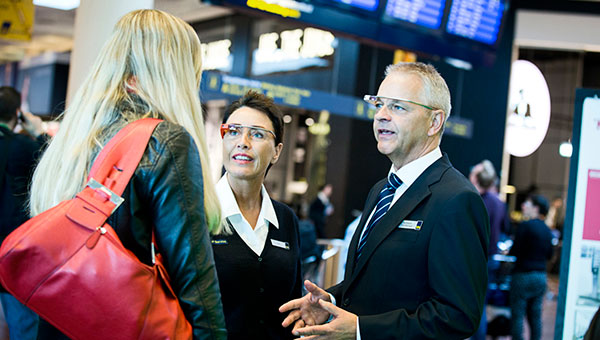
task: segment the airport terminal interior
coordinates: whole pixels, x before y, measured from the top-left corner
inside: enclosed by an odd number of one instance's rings
[[[515,257],[508,254],[517,228],[528,218],[523,209],[531,195],[542,195],[550,204],[544,221],[553,234],[553,254],[547,263],[547,289],[543,300],[542,339],[582,339],[600,303],[600,216],[597,211],[600,197],[600,159],[593,153],[600,130],[600,1],[595,0],[249,0],[84,0],[80,1],[0,0],[0,86],[12,86],[22,93],[22,109],[41,117],[48,135],[60,130],[60,116],[77,90],[117,19],[135,8],[154,8],[176,15],[191,25],[202,42],[203,71],[200,92],[212,178],[216,183],[223,173],[220,126],[227,106],[251,89],[272,98],[284,115],[285,132],[281,157],[263,181],[271,197],[290,206],[302,222],[311,223],[311,206],[325,185],[330,186],[325,224],[316,242],[319,252],[303,261],[304,277],[328,287],[343,280],[348,244],[371,187],[390,172],[390,160],[378,152],[372,126],[375,109],[363,101],[364,95],[376,95],[388,65],[399,62],[424,62],[434,65],[446,81],[451,92],[452,110],[440,145],[455,167],[468,179],[477,164],[488,159],[496,174],[490,191],[506,204],[509,220],[498,241],[498,253],[489,257],[497,264],[488,286],[486,306],[487,339],[509,339],[510,311],[508,297]],[[0,340],[9,339],[5,321],[0,317]],[[524,336],[530,338],[526,326]]]

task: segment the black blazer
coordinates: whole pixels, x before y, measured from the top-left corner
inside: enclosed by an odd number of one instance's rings
[[[298,220],[289,207],[272,199],[273,206],[279,223],[279,229],[270,224],[266,244],[260,256],[253,252],[235,231],[232,235],[217,235],[212,237],[212,242],[229,340],[264,339],[293,339],[292,327],[283,328],[281,324],[286,315],[279,313],[278,308],[287,301],[301,297],[302,289]],[[277,241],[288,244],[286,249]],[[274,246],[273,239],[281,246]]]
[[[6,164],[5,175],[0,177],[2,192],[0,192],[0,243],[2,243],[6,236],[19,226],[29,219],[29,214],[27,204],[29,196],[29,188],[34,170],[43,147],[46,143],[47,135],[42,135],[35,140],[20,134],[16,134],[4,126],[0,126],[0,144],[4,146],[0,149],[1,157],[6,157]],[[5,150],[4,143],[10,139],[9,146]]]
[[[317,238],[324,238],[326,220],[326,216],[325,212],[327,207],[321,200],[318,196],[312,202],[309,207],[309,217],[313,222],[317,234]]]
[[[482,312],[487,283],[487,249],[489,242],[489,221],[485,207],[479,194],[463,175],[453,168],[445,154],[425,170],[384,216],[371,232],[359,261],[355,264],[355,254],[358,242],[366,221],[377,202],[377,197],[387,180],[380,181],[371,189],[365,205],[363,216],[350,244],[344,281],[328,290],[336,297],[337,305],[359,316],[361,339],[464,339],[473,334],[478,327]],[[403,221],[423,221],[420,230],[398,228]]]

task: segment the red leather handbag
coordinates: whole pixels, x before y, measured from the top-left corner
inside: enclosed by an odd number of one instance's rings
[[[187,320],[169,283],[169,278],[158,254],[155,258],[153,267],[143,264],[128,250],[124,247],[113,229],[105,222],[123,200],[120,196],[123,192],[141,159],[153,131],[161,120],[147,118],[129,124],[110,140],[97,157],[90,172],[88,185],[72,199],[65,201],[27,221],[8,236],[0,249],[0,283],[15,297],[72,339],[90,340],[121,339],[192,339],[192,328]],[[154,251],[154,233],[151,247]]]

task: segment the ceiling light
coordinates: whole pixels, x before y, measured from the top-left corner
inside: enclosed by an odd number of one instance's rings
[[[34,5],[53,8],[63,10],[71,10],[78,7],[80,3],[80,0],[34,0],[33,3]]]
[[[570,140],[569,141],[563,142],[560,144],[559,148],[559,152],[560,156],[567,158],[571,157],[572,156],[573,148],[571,143]]]

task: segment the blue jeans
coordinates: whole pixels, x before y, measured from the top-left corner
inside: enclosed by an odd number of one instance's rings
[[[27,340],[34,340],[37,338],[39,318],[37,314],[22,304],[15,298],[11,295],[7,293],[0,293],[0,299],[4,312],[5,317],[9,330],[10,339]]]
[[[511,317],[511,331],[513,340],[521,340],[523,331],[523,320],[526,315],[531,333],[530,340],[541,340],[542,324],[542,307],[543,297],[546,290],[546,272],[527,272],[525,273],[515,273],[512,277],[510,293]]]

